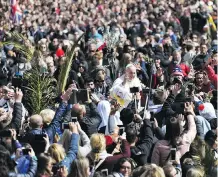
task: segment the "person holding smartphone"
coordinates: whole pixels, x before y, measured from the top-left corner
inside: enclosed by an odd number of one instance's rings
[[[162,166],[166,164],[167,162],[173,158],[175,158],[175,160],[179,160],[185,153],[189,151],[190,146],[194,139],[197,133],[196,126],[194,118],[195,114],[194,112],[192,103],[190,103],[186,102],[184,106],[184,115],[181,114],[171,118],[167,120],[166,127],[166,132],[165,139],[157,142],[152,153],[151,162],[156,164],[157,165]],[[176,153],[174,149],[171,148],[176,148]],[[187,117],[187,123],[186,121],[185,117],[186,119]]]
[[[144,116],[143,125],[141,128],[140,132],[140,136],[137,136],[137,131],[130,126],[127,126],[126,131],[126,138],[130,145],[131,153],[131,158],[132,158],[136,161],[139,166],[141,165],[145,165],[147,163],[147,159],[150,153],[153,142],[153,134],[151,120],[151,116],[150,112],[146,111]],[[137,116],[139,116],[138,114]]]

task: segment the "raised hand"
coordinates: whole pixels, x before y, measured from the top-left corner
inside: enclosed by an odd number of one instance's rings
[[[14,98],[15,96],[15,102],[20,102],[21,103],[22,102],[23,94],[21,90],[22,89],[16,88]]]
[[[188,113],[192,113],[190,114],[195,115],[192,103],[188,102],[185,103],[184,113],[186,113],[187,114]]]

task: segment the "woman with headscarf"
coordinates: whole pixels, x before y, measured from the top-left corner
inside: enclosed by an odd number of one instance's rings
[[[99,102],[97,108],[97,110],[102,119],[101,123],[99,127],[99,132],[107,135],[108,133],[109,135],[108,127],[108,123],[111,110],[111,107],[109,102],[105,100],[102,100],[104,101]]]

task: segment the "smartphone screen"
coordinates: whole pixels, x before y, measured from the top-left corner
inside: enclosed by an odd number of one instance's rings
[[[71,121],[73,122],[77,122],[77,117],[71,117]]]
[[[67,129],[69,129],[69,123],[62,123],[62,130]]]
[[[150,112],[151,116],[150,121],[153,122],[154,122],[154,112]]]
[[[22,149],[23,156],[24,155],[29,155],[29,152],[31,152],[31,149]]]
[[[176,160],[176,148],[171,148],[171,160]]]
[[[119,135],[121,136],[125,131],[125,127],[119,127]]]

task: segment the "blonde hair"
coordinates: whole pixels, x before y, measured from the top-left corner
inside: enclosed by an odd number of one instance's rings
[[[55,112],[53,110],[49,109],[45,109],[40,112],[40,116],[41,116],[43,120],[43,124],[45,125],[49,125],[54,117],[55,116]]]
[[[204,177],[205,175],[205,173],[203,169],[199,167],[200,168],[193,168],[189,169],[186,175],[186,177]]]
[[[96,133],[92,135],[90,139],[90,143],[91,145],[92,151],[95,155],[95,161],[98,161],[99,159],[99,153],[103,152],[106,148],[106,143],[105,136],[102,134]]]
[[[60,162],[65,158],[66,154],[64,149],[62,145],[55,143],[54,143],[51,145],[50,146],[48,150],[48,152],[55,162],[55,163],[59,163]]]
[[[139,177],[165,177],[165,176],[164,172],[162,168],[154,164],[149,164],[151,165],[146,165],[144,169],[144,171],[142,175]]]

